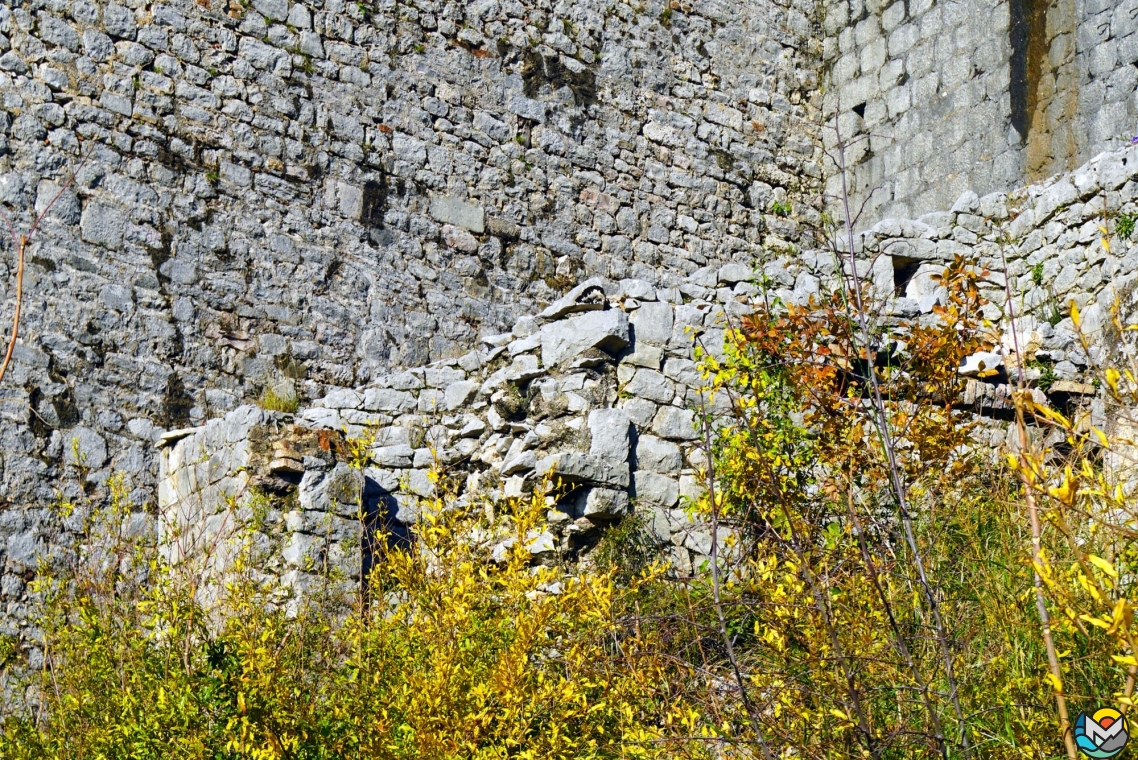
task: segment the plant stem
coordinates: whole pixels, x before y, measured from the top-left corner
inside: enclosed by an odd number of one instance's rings
[[[26,234],[18,235],[10,219],[0,211],[0,216],[6,224],[10,237],[17,247],[18,262],[16,286],[16,295],[12,331],[3,362],[0,366],[0,383],[5,378],[13,354],[19,331],[22,302],[25,258],[27,246],[38,227],[54,205],[74,182],[78,172],[87,160],[85,156],[60,189],[37,217]]]
[[[922,701],[928,713],[940,753],[947,760],[948,751],[939,717],[931,700],[929,688],[912,656],[893,611],[893,607],[881,585],[875,562],[870,554],[863,529],[855,510],[851,476],[849,490],[847,494],[847,506],[852,525],[857,534],[859,547],[867,572],[889,620],[891,633],[896,646],[909,668],[915,682],[920,689]]]
[[[1038,568],[1042,567],[1042,529],[1034,493],[1034,485],[1024,469],[1030,465],[1030,441],[1027,433],[1023,410],[1023,396],[1026,392],[1023,359],[1018,340],[1015,310],[1011,292],[1010,280],[1007,276],[1007,263],[1002,244],[1000,250],[1005,272],[1005,290],[1010,325],[1017,365],[1017,391],[1013,396],[1020,453],[1023,458],[1023,466],[1016,468],[1023,486],[1032,536],[1033,585],[1035,589],[1036,605],[1048,659],[1049,669],[1054,681],[1055,698],[1060,720],[1060,730],[1069,760],[1077,760],[1078,756],[1070,726],[1065,694],[1063,689],[1062,672],[1055,646],[1041,577]]]
[[[15,303],[12,331],[3,362],[0,366],[0,382],[2,382],[6,374],[13,355],[19,331],[20,319],[22,306],[23,282],[26,246],[28,241],[27,235],[20,235],[18,239],[18,260]]]
[[[718,542],[719,508],[716,500],[715,491],[714,463],[712,455],[710,422],[704,410],[703,427],[705,451],[707,462],[707,484],[711,510],[711,561],[713,598],[719,630],[743,704],[765,760],[776,760],[764,738],[759,721],[736,657],[731,637],[727,630],[720,589],[721,583],[718,562]]]
[[[966,756],[971,756],[971,747],[964,713],[960,703],[947,631],[934,593],[929,582],[914,532],[905,489],[897,462],[896,452],[889,430],[884,401],[875,369],[875,357],[861,293],[861,286],[857,271],[856,254],[848,188],[844,141],[843,143],[836,115],[834,125],[840,161],[838,167],[841,180],[844,219],[858,324],[866,352],[867,372],[872,391],[876,427],[886,454],[891,483],[900,513],[906,543],[912,554],[921,588],[932,615],[953,706],[960,732],[960,742]]]

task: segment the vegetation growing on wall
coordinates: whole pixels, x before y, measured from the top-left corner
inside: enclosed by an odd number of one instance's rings
[[[725,352],[703,357],[710,395],[726,399],[730,413],[705,417],[707,491],[689,510],[715,528],[709,562],[693,579],[668,576],[642,516],[626,520],[577,566],[534,567],[528,546],[541,537],[546,491],[521,502],[443,497],[425,502],[414,545],[380,550],[370,582],[370,607],[331,569],[299,605],[284,605],[260,574],[251,531],[217,547],[240,556],[221,599],[206,595],[188,566],[166,564],[154,544],[124,531],[126,488],[115,482],[111,507],[89,519],[84,559],[36,581],[47,607],[41,623],[42,669],[24,674],[28,708],[3,723],[0,756],[16,758],[111,757],[308,758],[357,757],[874,757],[1054,757],[1064,751],[1060,701],[1067,716],[1108,703],[1129,706],[1138,665],[1134,661],[1129,422],[1108,432],[1073,412],[1042,406],[1021,390],[1023,442],[1000,461],[973,437],[975,417],[960,405],[962,358],[991,344],[976,283],[983,274],[957,260],[940,277],[949,295],[929,319],[861,323],[851,289],[801,308],[757,298],[757,310],[729,332]],[[1112,402],[1132,409],[1138,384],[1133,368],[1102,371]],[[1049,635],[1040,635],[1040,609],[1049,614]]]

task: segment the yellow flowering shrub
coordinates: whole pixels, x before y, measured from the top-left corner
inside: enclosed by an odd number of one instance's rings
[[[7,719],[0,734],[0,758],[249,758],[253,760],[284,758],[640,758],[701,756],[702,742],[688,751],[681,740],[692,727],[693,716],[668,684],[677,668],[659,656],[653,639],[617,614],[620,593],[610,572],[577,573],[561,567],[534,567],[527,546],[543,518],[545,499],[540,493],[492,521],[481,504],[465,507],[444,498],[425,505],[413,548],[385,550],[374,572],[370,606],[336,593],[335,577],[291,613],[272,603],[272,587],[254,582],[256,557],[246,551],[239,560],[219,618],[196,602],[194,582],[162,562],[152,545],[125,540],[115,532],[122,512],[115,506],[92,524],[90,546],[100,545],[108,561],[37,582],[46,604],[42,638],[44,667],[30,677],[31,711]],[[628,590],[652,581],[660,569],[653,567],[629,581]],[[501,547],[493,562],[491,544]]]

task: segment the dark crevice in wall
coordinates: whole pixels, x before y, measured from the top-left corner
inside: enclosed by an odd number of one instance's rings
[[[1023,141],[1027,142],[1037,104],[1039,85],[1043,63],[1047,48],[1046,29],[1048,0],[1010,0],[1010,15],[1009,34],[1011,47],[1010,76],[1011,122]]]
[[[366,225],[382,229],[387,203],[388,188],[386,174],[381,172],[379,181],[370,180],[365,183],[363,190],[363,199],[362,222]]]

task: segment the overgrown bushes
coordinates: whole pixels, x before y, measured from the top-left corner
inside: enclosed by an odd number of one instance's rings
[[[42,572],[34,587],[43,599],[42,667],[25,675],[26,708],[3,722],[0,758],[43,758],[1054,758],[1070,752],[1063,715],[1110,704],[1130,705],[1136,675],[1132,603],[1136,576],[1133,421],[1121,411],[1138,407],[1138,368],[1101,369],[1106,405],[1059,410],[1043,404],[1025,386],[1027,356],[1010,361],[1015,446],[1002,454],[976,438],[976,410],[962,407],[961,360],[999,338],[981,318],[977,281],[987,276],[957,260],[940,278],[946,296],[932,314],[909,320],[876,318],[859,282],[806,309],[764,300],[728,333],[727,346],[704,356],[705,495],[689,509],[715,527],[712,558],[693,579],[676,579],[658,561],[663,554],[638,517],[620,524],[577,566],[533,567],[527,546],[541,531],[547,491],[521,503],[445,495],[424,505],[412,546],[380,551],[366,606],[333,572],[297,606],[281,607],[272,584],[262,582],[252,542],[239,553],[220,603],[205,593],[191,563],[169,566],[149,538],[123,533],[125,488],[112,481],[110,507],[92,517],[82,551],[70,569]],[[1121,349],[1130,332],[1116,322]]]
[[[36,583],[47,604],[43,632],[44,667],[29,680],[38,705],[5,721],[0,756],[7,758],[552,758],[672,756],[665,741],[693,719],[664,671],[675,668],[660,657],[653,638],[614,616],[616,588],[610,571],[578,575],[559,568],[532,568],[527,546],[545,509],[541,495],[490,522],[482,508],[436,502],[420,523],[414,550],[387,552],[373,581],[371,609],[335,593],[338,579],[329,576],[326,589],[314,590],[294,615],[273,604],[273,589],[256,581],[257,556],[247,547],[237,560],[220,609],[208,609],[185,567],[164,565],[153,545],[120,535],[118,499],[92,523],[85,560],[64,576],[43,575]],[[626,583],[631,592],[658,576],[660,568],[650,567]],[[485,538],[496,536],[497,553]]]

